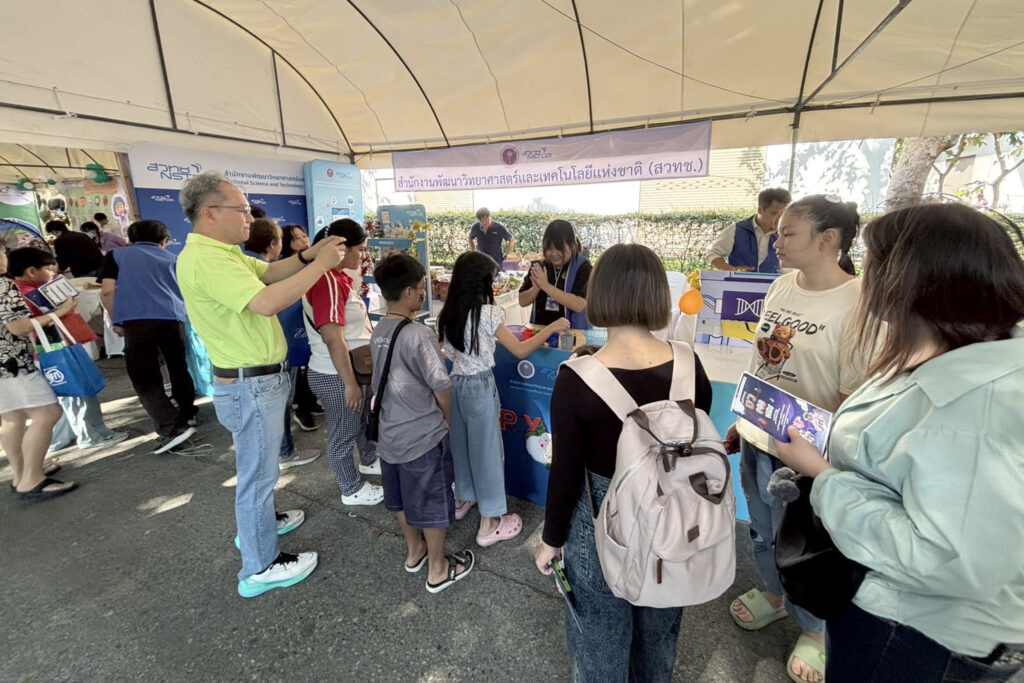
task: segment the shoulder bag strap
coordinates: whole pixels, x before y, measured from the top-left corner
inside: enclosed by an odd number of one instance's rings
[[[43,328],[33,317],[28,317],[34,329],[40,345],[44,350],[47,354],[53,350],[53,345],[51,345]]]
[[[688,344],[680,341],[670,341],[673,351],[673,373],[670,387],[669,400],[676,402],[689,400],[691,402],[695,400],[695,364],[693,348]]]
[[[412,322],[405,318],[396,328],[392,335],[384,366],[383,367],[374,406],[374,413],[379,416],[382,408],[382,401],[386,389],[389,372],[393,353],[397,344],[398,337],[403,328]]]
[[[581,356],[566,363],[567,367],[574,371],[597,396],[602,399],[618,418],[622,421],[638,408],[637,404],[608,368],[593,356]]]

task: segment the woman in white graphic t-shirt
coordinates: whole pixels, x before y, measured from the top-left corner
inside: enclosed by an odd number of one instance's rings
[[[849,252],[858,230],[859,218],[855,204],[830,195],[810,195],[790,205],[780,219],[775,247],[781,266],[791,270],[777,279],[767,293],[755,338],[749,372],[769,383],[832,412],[864,380],[865,364],[851,354],[856,336],[852,316],[860,295],[860,285]],[[729,614],[742,629],[757,630],[789,614],[803,631],[787,663],[791,679],[820,682],[824,676],[824,622],[797,606],[785,603],[775,564],[773,541],[781,516],[782,504],[765,490],[771,474],[783,464],[775,458],[770,435],[741,418],[734,428],[740,436],[741,477],[750,515],[750,529],[756,562],[765,590],[752,589],[732,602]]]

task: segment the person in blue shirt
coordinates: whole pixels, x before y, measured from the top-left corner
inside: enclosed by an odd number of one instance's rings
[[[868,225],[864,235],[866,253],[859,318],[861,347],[876,350],[868,381],[847,398],[833,418],[826,460],[790,427],[791,443],[774,442],[779,460],[814,479],[809,500],[840,553],[869,569],[850,604],[837,616],[826,621],[826,680],[830,683],[977,681],[1017,681],[1024,657],[1024,436],[1021,426],[1024,380],[1024,263],[1018,250],[1024,235],[965,205],[929,204],[889,212]]]
[[[192,422],[197,412],[194,405],[195,387],[187,367],[185,337],[185,308],[175,272],[177,256],[165,250],[172,233],[161,221],[144,220],[133,223],[128,232],[133,246],[113,250],[106,254],[98,279],[101,284],[101,302],[110,315],[115,330],[125,338],[125,359],[127,372],[141,403],[153,421],[159,439],[154,453],[164,453],[180,446],[196,432]],[[168,370],[174,403],[166,395],[160,367],[161,355]]]
[[[478,221],[472,226],[469,236],[470,250],[479,251],[488,255],[500,266],[504,261],[507,253],[514,253],[516,240],[503,224],[494,222],[488,208],[480,208],[476,214]],[[503,250],[503,243],[508,240],[508,247],[507,252]]]
[[[721,232],[707,254],[707,259],[714,269],[729,271],[747,271],[773,273],[779,272],[779,262],[773,248],[777,237],[777,227],[783,212],[792,200],[790,193],[783,188],[770,188],[759,193],[757,211],[755,215],[726,228]]]

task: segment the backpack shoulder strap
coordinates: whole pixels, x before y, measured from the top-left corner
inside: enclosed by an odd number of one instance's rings
[[[620,420],[623,420],[639,406],[606,366],[592,356],[581,356],[566,363],[587,385],[594,393],[604,401]]]
[[[670,341],[673,351],[673,372],[670,390],[669,399],[676,402],[688,400],[692,402],[695,398],[695,368],[694,353],[692,347],[688,343],[677,341]]]

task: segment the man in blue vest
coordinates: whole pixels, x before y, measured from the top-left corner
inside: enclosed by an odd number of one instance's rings
[[[176,256],[165,250],[172,233],[161,221],[143,220],[133,224],[127,231],[133,246],[113,250],[106,254],[98,279],[101,284],[101,302],[109,313],[115,330],[125,337],[126,370],[142,405],[153,421],[159,439],[153,452],[158,454],[175,450],[195,433],[195,428],[189,423],[196,415],[194,383],[187,369],[185,339],[185,308],[175,272]],[[175,406],[166,395],[160,365],[161,355],[168,370]]]
[[[789,192],[781,188],[772,188],[761,191],[758,196],[758,206],[756,215],[728,227],[721,232],[709,251],[707,257],[712,267],[719,270],[773,273],[779,272],[779,262],[773,247],[777,237],[776,232],[779,220],[786,207],[792,200]]]

